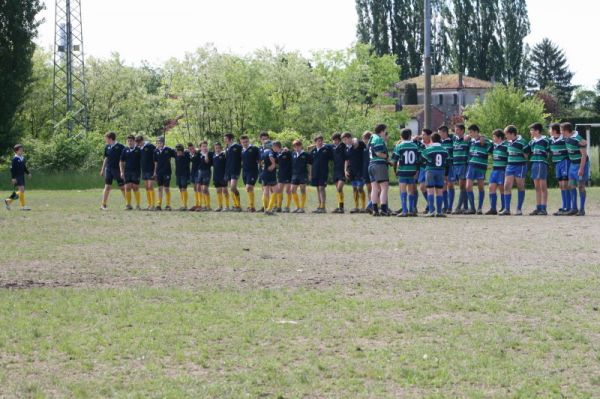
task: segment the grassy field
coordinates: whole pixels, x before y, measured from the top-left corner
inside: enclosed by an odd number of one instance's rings
[[[276,217],[248,214],[123,212],[121,197],[113,195],[109,212],[99,211],[100,191],[30,191],[28,198],[32,213],[0,210],[0,397],[95,397],[326,398],[465,397],[600,397],[600,189],[590,189],[587,218],[458,216],[445,219],[372,218],[365,215],[280,215]],[[552,192],[551,210],[557,207],[558,192]],[[393,209],[398,207],[397,191],[393,192]],[[335,196],[329,193],[330,207],[334,206]],[[528,192],[527,211],[534,193]]]

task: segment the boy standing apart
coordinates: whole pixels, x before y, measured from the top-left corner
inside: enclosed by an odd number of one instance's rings
[[[547,185],[548,161],[548,157],[550,149],[550,143],[547,137],[542,135],[544,129],[542,124],[536,123],[530,126],[530,133],[532,138],[528,146],[529,159],[531,163],[531,177],[534,183],[536,194],[536,209],[530,213],[530,217],[538,215],[547,216],[547,208],[548,190]]]
[[[569,187],[569,163],[568,152],[565,140],[561,133],[560,124],[556,123],[551,125],[550,135],[551,134],[550,150],[555,171],[555,176],[559,183],[559,187],[561,191],[562,205],[560,209],[552,215],[557,216],[565,216],[571,209],[571,203]]]
[[[11,182],[15,187],[15,189],[9,198],[5,199],[5,205],[7,210],[10,210],[10,206],[13,201],[18,198],[19,200],[20,210],[24,211],[28,211],[31,209],[26,205],[25,194],[25,175],[32,177],[27,167],[25,158],[24,157],[24,147],[20,144],[13,146],[14,156],[11,163],[10,173],[11,171]],[[15,192],[18,191],[18,194]]]
[[[141,210],[140,203],[141,199],[140,197],[139,188],[141,169],[141,149],[136,145],[135,138],[132,134],[127,137],[127,148],[124,149],[121,156],[120,165],[121,178],[125,181],[126,203],[126,210],[132,210],[133,208],[131,204],[132,200],[132,192],[135,197],[136,205],[136,210]]]
[[[589,178],[590,168],[590,164],[586,148],[587,143],[577,131],[573,131],[572,125],[568,122],[561,125],[561,131],[564,138],[565,136],[569,160],[569,184],[571,204],[571,209],[567,215],[572,216],[585,216],[586,189],[585,186]],[[577,189],[579,189],[579,197],[580,201],[578,210],[577,195]]]
[[[125,197],[124,181],[121,177],[120,168],[120,161],[124,146],[116,141],[116,133],[112,132],[105,133],[105,140],[106,144],[104,152],[104,158],[102,168],[99,174],[104,177],[105,183],[102,200],[101,210],[106,210],[108,199],[113,181],[116,180],[119,187],[124,197]]]

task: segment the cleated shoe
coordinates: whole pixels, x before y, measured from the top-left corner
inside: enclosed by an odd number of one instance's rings
[[[10,203],[9,199],[5,199],[4,201],[6,210],[11,210]]]
[[[436,216],[438,218],[445,218],[447,217],[445,213],[437,213]]]
[[[532,211],[529,215],[530,216],[536,216],[540,215],[540,211],[536,209],[537,210]]]
[[[495,209],[491,209],[489,210],[484,214],[487,215],[498,215],[498,211]]]
[[[172,211],[172,210],[171,206],[166,206],[165,209],[165,211],[170,211],[168,212]]]
[[[482,209],[478,209],[476,214],[479,215],[483,215],[483,213]]]
[[[286,207],[284,208],[283,208],[281,212],[284,213],[290,213],[290,208]]]
[[[576,216],[585,216],[586,214],[584,209],[583,209],[579,210],[579,211]]]
[[[30,209],[28,206],[24,206],[19,209],[22,211],[31,211],[31,207]]]
[[[497,215],[502,216],[509,216],[511,215],[511,211],[509,210],[504,210]]]
[[[158,212],[162,211],[162,209],[160,205],[157,206],[153,209],[156,211],[160,211]]]
[[[515,216],[523,216],[523,214],[522,210],[517,210],[515,214]]]

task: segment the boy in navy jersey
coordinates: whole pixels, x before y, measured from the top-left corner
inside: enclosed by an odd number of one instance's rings
[[[293,143],[294,152],[292,154],[292,177],[291,181],[292,187],[292,197],[296,208],[292,213],[305,213],[305,207],[307,194],[306,193],[306,185],[308,181],[309,171],[309,166],[312,161],[309,153],[303,150],[302,142],[296,139]],[[298,196],[298,188],[300,188],[301,196]]]
[[[105,179],[105,183],[102,200],[101,210],[107,210],[107,203],[113,181],[116,180],[119,187],[124,197],[125,197],[125,191],[124,187],[125,183],[121,176],[119,164],[120,164],[121,155],[124,149],[124,146],[116,141],[116,133],[112,132],[105,133],[105,139],[106,145],[104,151],[104,159],[100,174]]]
[[[25,193],[25,175],[31,176],[31,175],[27,167],[25,158],[23,154],[24,152],[24,148],[21,144],[17,144],[13,148],[15,154],[12,160],[10,169],[11,173],[11,182],[15,188],[15,189],[9,198],[5,199],[5,205],[7,210],[10,210],[10,206],[13,200],[19,199],[19,203],[21,211],[28,211],[31,209],[26,206]],[[18,194],[15,192],[18,191]]]
[[[338,207],[332,212],[343,214],[344,212],[344,192],[343,192],[345,181],[346,146],[342,141],[342,135],[339,133],[334,133],[331,138],[333,143],[330,147],[332,152],[333,164],[333,180],[337,191]],[[345,133],[345,135],[352,136],[348,133]]]
[[[255,203],[255,195],[254,188],[259,177],[259,172],[260,152],[259,148],[253,145],[250,145],[248,136],[240,136],[240,142],[242,146],[242,157],[243,179],[248,196],[248,205],[247,212],[256,212]]]
[[[321,214],[326,212],[326,189],[329,171],[329,163],[332,159],[333,156],[331,147],[323,144],[323,137],[319,135],[314,138],[315,146],[310,153],[312,163],[311,172],[311,182],[312,186],[316,187],[318,196],[318,207],[313,213]]]
[[[275,141],[273,144],[273,150],[276,156],[278,167],[278,173],[277,177],[278,183],[278,197],[279,195],[277,209],[289,214],[292,198],[291,182],[292,178],[292,153],[287,148],[283,149],[281,142]],[[285,207],[283,207],[283,192],[286,192],[286,202]]]
[[[154,209],[155,200],[154,183],[154,156],[155,146],[151,143],[145,141],[143,135],[138,135],[136,138],[136,142],[141,151],[141,171],[145,186],[147,198],[147,206],[146,210],[150,211]]]
[[[229,211],[230,204],[226,178],[225,177],[226,157],[221,144],[219,143],[214,143],[213,168],[213,183],[217,193],[218,208],[214,210],[218,212],[223,211]]]
[[[232,211],[237,212],[241,212],[241,207],[240,194],[237,187],[239,177],[241,172],[242,154],[242,146],[234,141],[234,136],[231,132],[224,135],[224,140],[226,147],[226,157],[225,178],[228,182],[231,192],[233,207]]]
[[[370,161],[370,150],[368,145],[370,141],[372,134],[369,130],[363,133],[361,138],[364,145],[363,154],[363,163],[362,174],[367,190],[366,197],[363,190],[361,194],[361,202],[363,205],[366,201],[366,198],[368,198],[368,202],[366,207],[362,207],[361,212],[370,212],[372,209],[371,192],[372,194],[372,186],[368,170],[369,165]]]
[[[208,151],[208,143],[204,141],[200,143],[199,152],[199,173],[198,173],[200,188],[200,211],[211,211],[211,203],[209,191],[211,176],[211,170],[213,159],[213,153]]]
[[[193,143],[188,143],[187,149],[191,159],[191,163],[190,182],[192,183],[194,192],[194,206],[189,209],[191,211],[196,211],[200,209],[200,187],[199,174],[200,154]]]
[[[165,197],[166,203],[165,210],[171,211],[171,201],[170,184],[172,173],[171,159],[175,158],[176,154],[175,150],[165,146],[165,141],[164,137],[158,137],[156,148],[154,154],[154,159],[155,167],[154,176],[158,185],[158,201],[155,210],[160,211],[162,210],[163,192]]]
[[[131,204],[132,200],[132,192],[135,197],[136,205],[136,210],[141,210],[140,203],[141,199],[140,197],[139,188],[141,169],[141,149],[136,145],[135,138],[132,134],[127,137],[127,147],[122,151],[120,162],[120,166],[121,178],[125,181],[126,201],[126,210],[132,210],[133,208]]]
[[[265,215],[275,215],[274,211],[278,201],[277,166],[276,156],[272,149],[272,143],[268,140],[264,145],[262,156],[262,162],[263,168],[261,174],[261,179],[268,204],[264,211]]]
[[[176,144],[176,151],[175,161],[176,171],[176,183],[179,189],[181,198],[182,206],[178,209],[181,211],[188,211],[188,193],[187,189],[190,182],[191,173],[190,172],[191,158],[189,152],[185,151],[183,144]]]
[[[346,178],[351,182],[353,189],[354,207],[349,213],[359,213],[361,209],[364,209],[366,205],[365,202],[364,186],[365,184],[363,174],[362,176],[364,150],[365,144],[361,141],[355,138],[353,139],[350,133],[345,133],[343,136],[343,140],[346,147],[346,153],[345,172]]]

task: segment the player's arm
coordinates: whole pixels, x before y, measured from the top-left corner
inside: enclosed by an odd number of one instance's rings
[[[578,176],[583,177],[585,171],[585,167],[587,160],[588,155],[587,152],[587,143],[585,140],[581,140],[579,145],[580,145],[581,160],[578,172]]]
[[[269,157],[271,163],[269,167],[268,168],[269,171],[273,171],[276,167],[276,161],[274,157],[273,156],[269,156]]]
[[[154,166],[153,177],[156,178],[157,176],[158,158],[157,160],[156,153],[155,153],[153,157],[154,162]]]
[[[346,178],[349,178],[350,176],[350,172],[349,167],[350,163],[349,159],[346,159],[344,162],[344,169]]]
[[[106,156],[105,156],[102,164],[100,172],[100,176],[104,176],[104,172],[106,167],[107,161],[107,160]]]

